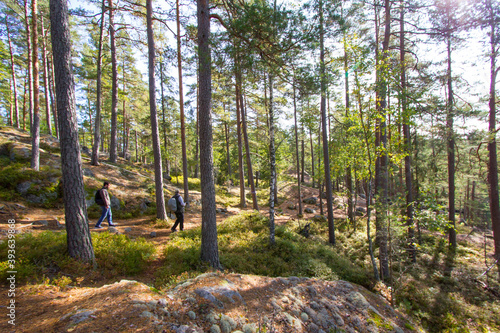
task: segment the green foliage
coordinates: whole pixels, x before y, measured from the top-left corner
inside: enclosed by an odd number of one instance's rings
[[[54,279],[56,285],[63,287],[69,283],[67,279],[62,278],[63,274],[76,275],[83,275],[90,267],[72,258],[67,253],[66,232],[58,232],[46,231],[36,235],[29,233],[16,236],[16,262],[15,267],[17,272],[16,279],[20,281],[27,281],[39,279],[44,276],[48,276]],[[93,243],[96,260],[100,273],[107,275],[129,274],[131,275],[139,273],[144,269],[155,253],[155,246],[142,238],[132,240],[124,235],[116,235],[105,232],[92,234],[93,238]],[[4,281],[11,269],[8,265],[7,248],[8,243],[4,241],[0,245],[0,278]]]
[[[188,183],[189,189],[197,191],[201,191],[201,187],[200,180],[199,178],[188,178]],[[180,176],[172,176],[172,178],[170,182],[173,184],[175,184],[179,183],[179,186],[183,186],[184,179],[182,175],[178,175]]]
[[[136,274],[141,272],[145,267],[148,261],[152,259],[155,253],[155,245],[142,238],[131,240],[125,235],[120,235],[103,232],[94,234],[93,240],[95,256],[98,264],[100,268],[111,272],[115,272],[119,274]]]

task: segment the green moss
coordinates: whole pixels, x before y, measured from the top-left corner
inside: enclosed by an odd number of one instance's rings
[[[369,323],[374,323],[378,328],[382,328],[386,330],[393,330],[394,328],[392,324],[392,323],[389,322],[384,320],[385,319],[373,311],[370,311],[370,318],[366,321]]]

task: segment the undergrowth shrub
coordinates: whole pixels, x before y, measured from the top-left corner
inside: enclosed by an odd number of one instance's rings
[[[93,235],[93,241],[95,256],[98,264],[100,268],[105,270],[114,271],[120,274],[129,274],[133,275],[141,272],[145,267],[148,261],[152,259],[155,253],[155,244],[146,241],[143,237],[132,240],[125,235],[118,235],[105,232]]]
[[[15,268],[17,272],[16,279],[23,282],[32,281],[48,276],[53,279],[59,278],[61,274],[78,275],[84,275],[91,269],[89,265],[80,262],[68,256],[66,232],[59,232],[45,231],[37,235],[27,233],[16,236],[16,259]],[[147,263],[155,255],[155,246],[142,238],[131,240],[127,236],[112,234],[105,232],[92,234],[92,240],[99,273],[106,275],[120,274],[133,275],[141,272],[145,267]],[[0,242],[0,280],[6,282],[7,272],[12,270],[8,264],[7,242]]]
[[[275,234],[276,243],[272,247],[269,243],[268,217],[257,213],[243,213],[227,219],[218,226],[218,242],[221,264],[225,269],[242,274],[252,274],[275,277],[282,276],[293,276],[314,277],[326,279],[342,279],[366,286],[370,285],[370,280],[364,270],[354,265],[347,259],[336,253],[334,248],[318,238],[305,238],[289,227],[285,226],[277,226]],[[158,276],[161,281],[173,282],[179,280],[175,277],[187,271],[200,271],[204,269],[200,261],[201,229],[197,228],[174,234],[172,240],[165,248],[165,264],[162,270],[158,272]]]

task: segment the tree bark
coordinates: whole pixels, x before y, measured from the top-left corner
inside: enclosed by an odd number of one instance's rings
[[[167,133],[166,110],[165,104],[164,87],[163,66],[163,62],[164,60],[162,56],[161,60],[162,59],[160,63],[160,82],[161,98],[162,114],[163,124],[162,129],[164,145],[165,155],[165,160],[166,174],[170,176],[170,171],[168,153],[168,146]]]
[[[39,152],[40,134],[40,126],[39,103],[39,73],[38,50],[38,26],[37,22],[38,18],[37,12],[38,12],[38,0],[32,0],[32,34],[33,48],[32,52],[33,72],[33,125],[31,129],[32,141],[32,147],[31,168],[37,171],[39,170],[40,150]]]
[[[241,93],[240,90],[240,86],[237,82],[235,85],[236,104],[237,126],[238,150],[239,176],[240,190],[240,205],[242,208],[246,208],[245,185],[243,166],[243,155],[242,140],[241,117],[241,105],[239,97]],[[238,77],[239,66],[239,62],[236,54],[235,59],[235,76]]]
[[[154,160],[155,176],[156,208],[157,206],[156,218],[162,220],[167,220],[165,205],[163,186],[163,180],[162,165],[161,152],[158,127],[158,122],[156,104],[155,72],[155,45],[153,33],[152,6],[152,0],[146,0],[147,18],[147,30],[148,52],[149,85],[151,133],[152,139]]]
[[[178,67],[179,87],[179,96],[180,112],[181,132],[182,154],[183,171],[184,199],[187,204],[189,201],[188,170],[187,153],[185,127],[184,104],[183,94],[182,73],[181,41],[180,34],[180,19],[179,0],[176,0],[176,12],[177,34],[176,38],[177,40],[177,63]]]
[[[227,166],[228,170],[228,180],[231,185],[232,182],[232,175],[231,164],[230,155],[229,136],[229,130],[227,121],[224,122],[225,129],[226,149]]]
[[[293,100],[294,114],[294,118],[295,146],[297,175],[298,197],[298,216],[302,216],[303,214],[302,202],[301,185],[301,181],[299,176],[300,164],[299,159],[298,136],[297,110],[296,101],[296,96],[295,79],[293,82]]]
[[[59,138],[58,117],[55,99],[55,79],[54,75],[53,58],[52,61],[51,62],[49,58],[48,60],[49,74],[49,91],[52,108],[52,113],[54,122],[54,126],[56,138]],[[89,111],[90,113],[90,109],[89,107]]]
[[[241,83],[241,71],[240,74],[240,106],[242,122],[242,127],[243,131],[246,156],[248,179],[250,185],[252,198],[253,208],[255,210],[259,210],[258,205],[253,175],[253,170],[252,166],[251,159],[248,135],[247,131],[246,110],[246,106],[243,100],[243,89]]]
[[[322,116],[320,113],[320,119],[318,133],[318,181],[319,197],[320,211],[320,215],[324,215],[323,202],[323,180],[321,177],[320,171],[321,167],[321,151],[322,147],[321,143],[322,139]]]
[[[136,129],[134,130],[135,134],[135,154],[136,156],[135,161],[137,164],[139,160],[138,147],[139,147],[138,136],[137,130]]]
[[[213,167],[213,145],[212,126],[211,103],[211,58],[209,41],[210,35],[210,23],[209,0],[197,0],[198,34],[199,83],[199,99],[200,105],[199,112],[200,122],[199,126],[200,134],[200,149],[201,183],[202,209],[202,229],[201,252],[201,260],[208,263],[216,269],[220,269],[217,236],[215,189]]]
[[[304,137],[304,132],[303,125],[301,129],[302,134],[301,145],[301,182],[304,183],[305,183],[305,145],[303,135]]]
[[[409,110],[407,110],[407,88],[406,77],[405,46],[404,8],[404,1],[400,0],[400,52],[401,74],[401,87],[402,91],[401,96],[401,105],[403,117],[403,131],[405,155],[404,164],[404,168],[406,191],[406,225],[408,229],[408,251],[411,262],[416,262],[416,254],[415,237],[414,222],[413,218],[414,214],[414,205],[412,180],[411,163],[411,147],[410,120]]]
[[[28,98],[27,93],[28,89],[27,88],[27,78],[26,76],[24,82],[23,101],[23,128],[22,126],[23,131],[26,131],[26,102]]]
[[[448,229],[449,237],[449,244],[455,249],[457,245],[456,240],[456,233],[455,226],[456,228],[455,209],[455,144],[453,124],[454,121],[453,106],[454,97],[453,99],[452,79],[451,64],[451,33],[449,30],[446,37],[447,43],[447,93],[448,93],[446,122],[447,134],[448,171],[448,194],[449,202],[448,219],[450,224]],[[448,0],[447,3],[447,15],[450,15],[451,6]]]
[[[101,7],[101,17],[99,37],[99,45],[97,63],[96,97],[96,113],[94,123],[95,127],[94,134],[94,138],[92,151],[91,164],[95,166],[99,165],[99,147],[102,143],[101,132],[101,109],[102,101],[101,103],[102,95],[102,50],[104,29],[105,5],[106,0],[102,0]]]
[[[269,134],[270,141],[269,143],[270,165],[271,169],[270,176],[270,184],[269,207],[269,218],[270,240],[270,244],[275,245],[275,197],[276,177],[276,164],[275,149],[274,126],[274,111],[273,88],[273,76],[271,73],[269,76]]]
[[[25,20],[26,39],[28,59],[27,63],[28,71],[29,100],[30,129],[30,133],[33,126],[34,99],[33,71],[33,61],[31,37],[31,26],[29,20],[29,11],[28,0],[24,0]]]
[[[352,170],[350,164],[346,169],[346,184],[348,193],[347,198],[348,202],[347,213],[349,222],[353,225],[353,229],[356,230],[356,223],[354,209],[355,208],[354,201],[354,197],[355,193],[353,185]],[[347,37],[344,28],[343,31],[343,35],[344,43],[343,41],[344,53],[344,61],[345,83],[345,94],[346,116],[347,120],[350,116],[350,103],[349,80],[348,58],[347,51]],[[343,10],[342,13],[343,16]]]
[[[196,108],[196,135],[195,156],[195,162],[196,160],[195,167],[194,178],[198,178],[199,168],[199,97],[198,99],[199,93],[199,85],[197,85],[197,90],[196,95],[197,99]],[[231,175],[231,172],[229,172],[229,175]],[[197,81],[198,83],[198,79],[197,77]],[[198,72],[197,75],[198,77]]]
[[[497,73],[496,50],[498,46],[498,33],[495,22],[495,11],[490,0],[488,2],[488,19],[490,31],[490,45],[491,49],[490,58],[490,80],[489,113],[489,135],[488,150],[489,154],[488,173],[489,192],[490,210],[492,223],[492,227],[494,239],[495,257],[498,262],[498,279],[500,282],[500,205],[499,201],[500,199],[498,185],[498,166],[497,155],[496,132],[496,81]]]
[[[118,79],[117,60],[116,49],[115,36],[114,17],[113,0],[108,0],[109,10],[109,27],[110,49],[111,53],[112,75],[111,107],[111,125],[110,138],[109,161],[113,163],[117,163],[117,114],[118,92]],[[156,99],[154,101],[156,104]]]
[[[324,36],[323,0],[319,0],[319,12],[320,56],[320,85],[321,93],[320,106],[322,118],[323,153],[324,167],[324,180],[326,188],[327,211],[327,215],[329,231],[329,243],[335,246],[335,229],[333,215],[333,201],[332,184],[330,170],[329,150],[327,126],[326,105],[326,93],[327,87],[325,63]]]
[[[48,134],[52,136],[51,112],[49,94],[49,78],[48,71],[47,54],[46,39],[47,41],[46,31],[44,25],[43,15],[41,16],[42,48],[42,62],[44,71],[43,74],[44,88],[45,100],[46,122],[47,122]]]
[[[20,128],[19,113],[18,97],[17,90],[17,82],[15,72],[15,68],[14,57],[11,38],[10,35],[9,23],[8,22],[7,17],[4,18],[5,21],[7,32],[8,41],[10,56],[12,79],[13,92],[14,106],[15,128]]]
[[[315,170],[314,153],[313,140],[312,135],[312,131],[310,127],[309,130],[310,145],[311,155],[311,167],[312,169],[311,172],[312,186],[314,189],[315,185]]]
[[[376,164],[375,184],[376,188],[376,202],[377,206],[376,213],[376,242],[379,247],[380,274],[382,279],[387,280],[390,278],[388,251],[387,211],[388,191],[388,165],[387,142],[387,133],[386,112],[387,102],[386,98],[387,94],[387,81],[384,74],[380,68],[377,72],[376,86],[377,84],[377,100],[378,126],[376,143],[377,149],[381,152],[377,155]],[[385,0],[385,25],[384,36],[382,44],[382,55],[377,50],[377,69],[381,66],[386,66],[386,61],[388,56],[390,32],[390,0]],[[377,40],[378,38],[378,22],[377,25]],[[376,17],[379,15],[377,11]]]
[[[71,257],[90,263],[94,261],[94,253],[87,218],[87,212],[85,198],[86,194],[83,181],[82,164],[78,139],[78,127],[77,120],[74,81],[71,64],[71,39],[68,16],[67,2],[63,0],[50,0],[50,8],[52,45],[53,49],[57,96],[57,108],[60,112],[58,120],[60,132],[63,194],[65,207],[65,221],[67,233],[68,252]]]

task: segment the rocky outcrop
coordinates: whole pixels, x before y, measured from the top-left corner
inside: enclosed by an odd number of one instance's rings
[[[162,294],[156,293],[144,284],[134,281],[125,280],[98,288],[76,288],[68,291],[72,306],[63,308],[60,319],[55,326],[44,328],[50,330],[65,331],[69,329],[77,331],[97,331],[106,327],[113,331],[136,330],[141,332],[212,333],[300,332],[308,333],[347,332],[413,332],[412,326],[403,316],[392,309],[384,299],[359,286],[343,281],[327,281],[308,278],[290,277],[273,278],[247,275],[215,273],[208,273],[186,281]],[[35,317],[22,323],[36,322]]]

